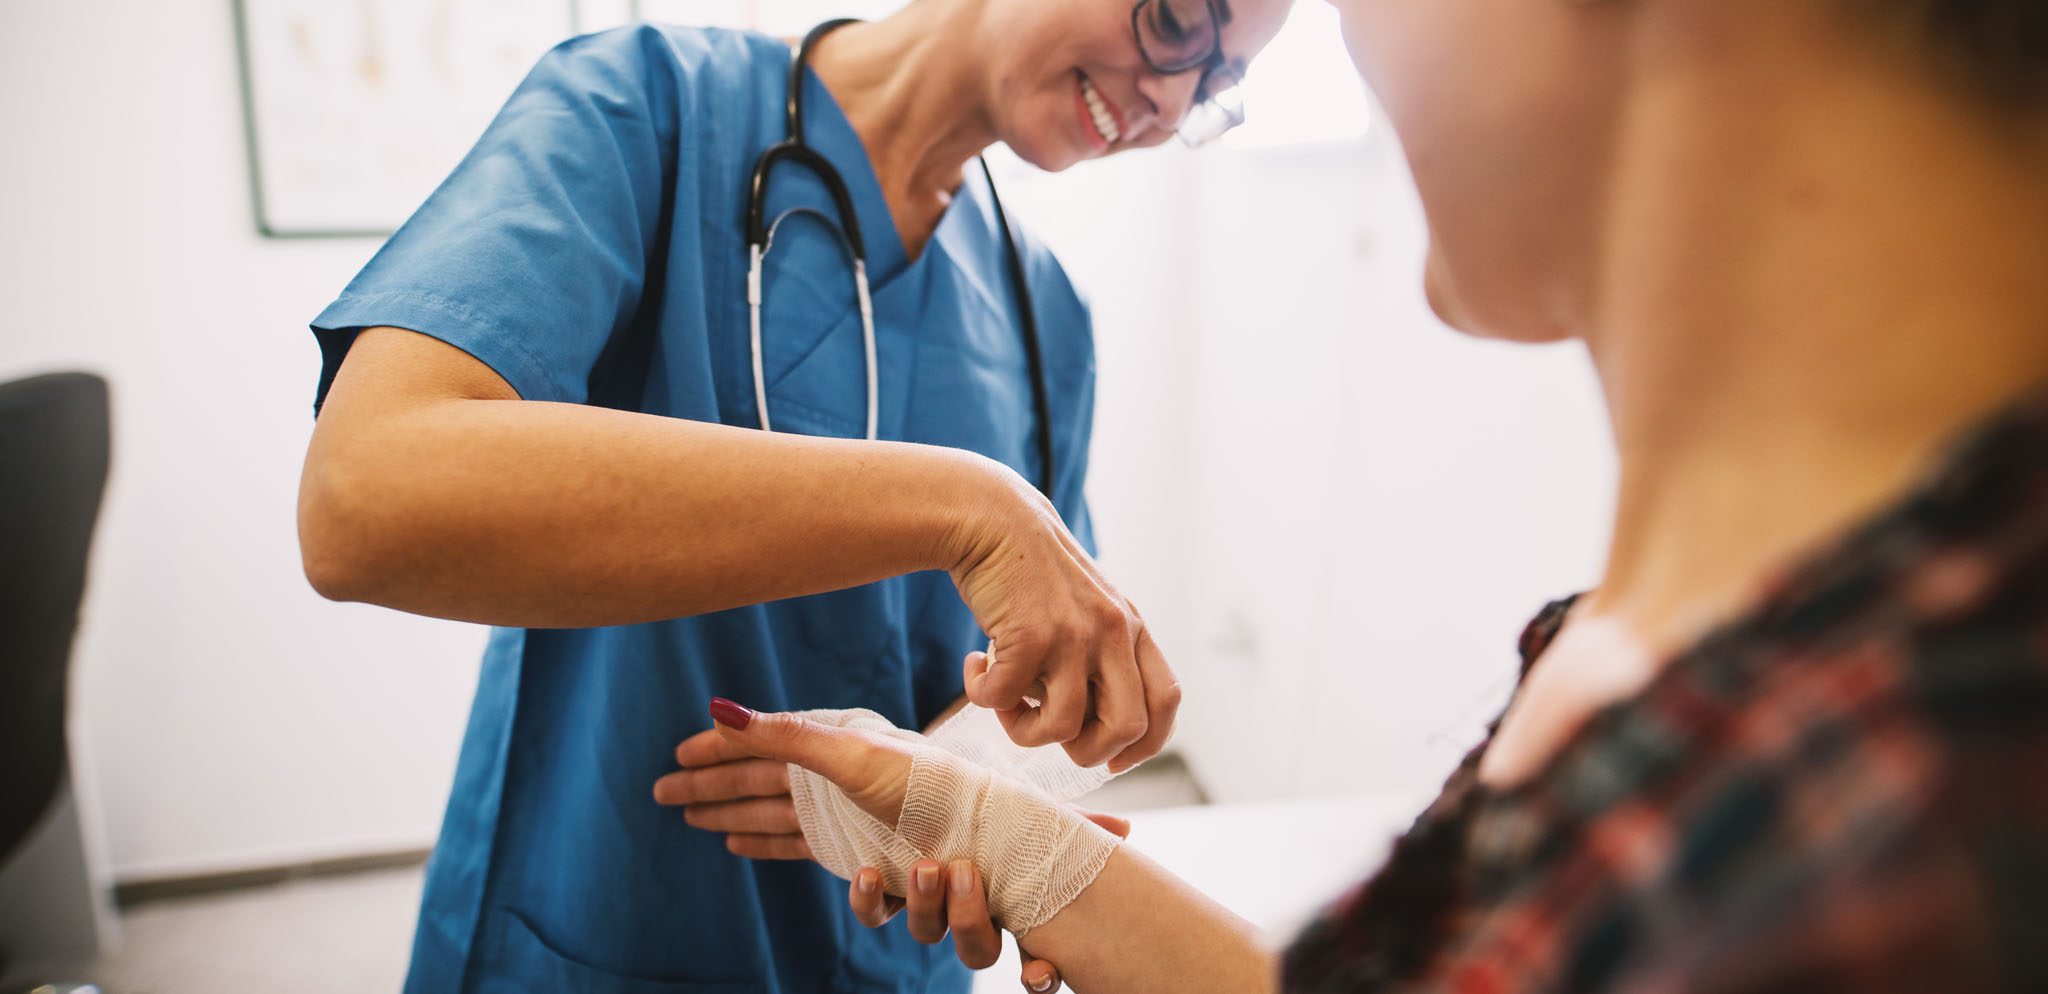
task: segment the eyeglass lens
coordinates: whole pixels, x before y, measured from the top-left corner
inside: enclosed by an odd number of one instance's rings
[[[1141,0],[1136,19],[1141,47],[1146,59],[1157,72],[1172,73],[1188,71],[1210,60],[1215,53],[1221,37],[1209,0]]]
[[[1238,72],[1222,58],[1220,25],[1214,0],[1139,0],[1133,10],[1133,24],[1142,55],[1153,71],[1170,75],[1200,69],[1194,104],[1175,130],[1183,142],[1193,147],[1208,143],[1245,121]]]

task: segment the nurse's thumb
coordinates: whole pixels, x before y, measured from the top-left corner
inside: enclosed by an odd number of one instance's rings
[[[754,756],[795,764],[811,770],[838,784],[851,775],[856,764],[853,746],[860,740],[846,730],[820,724],[798,714],[783,712],[756,712],[720,696],[710,701],[710,712],[722,737]],[[853,742],[841,741],[842,736],[853,738]]]

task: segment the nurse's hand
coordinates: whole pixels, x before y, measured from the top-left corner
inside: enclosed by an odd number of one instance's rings
[[[683,807],[684,821],[695,828],[724,834],[729,852],[754,859],[792,860],[811,859],[811,851],[800,830],[790,791],[787,763],[757,757],[720,735],[714,728],[680,742],[674,754],[681,769],[659,778],[654,785],[654,798],[658,804]]]
[[[1159,753],[1170,737],[1180,701],[1180,687],[1135,606],[1112,585],[1064,524],[1052,504],[1011,473],[1008,498],[988,502],[979,520],[963,531],[963,548],[950,575],[991,642],[995,657],[972,652],[963,663],[967,698],[996,712],[1011,738],[1024,747],[1060,743],[1077,764],[1123,771]]]

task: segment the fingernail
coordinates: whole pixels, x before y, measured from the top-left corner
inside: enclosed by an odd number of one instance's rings
[[[952,893],[959,897],[966,897],[972,895],[972,865],[964,862],[956,862],[951,866],[950,879]]]
[[[939,883],[938,879],[939,867],[928,865],[915,868],[915,873],[917,885],[919,891],[928,895],[933,895],[937,893]]]
[[[1039,992],[1048,991],[1052,985],[1052,979],[1049,977],[1040,977],[1030,982],[1029,986],[1031,990]]]
[[[857,878],[856,885],[859,891],[864,894],[872,894],[877,888],[877,874],[871,873],[860,873]]]
[[[709,705],[710,713],[715,721],[736,730],[745,730],[753,719],[755,712],[726,698],[714,696]]]

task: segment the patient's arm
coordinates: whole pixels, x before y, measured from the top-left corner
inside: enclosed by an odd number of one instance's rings
[[[1055,962],[1068,984],[1084,994],[1145,994],[1166,989],[1184,994],[1257,994],[1275,989],[1277,965],[1259,943],[1255,928],[1128,847],[1119,847],[1092,883],[1074,901],[1028,934],[1031,955]],[[730,708],[714,710],[722,737],[748,755],[798,764],[825,777],[870,815],[892,826],[902,810],[911,763],[919,744],[826,725],[788,714],[753,714]]]
[[[759,758],[741,749],[712,729],[685,739],[674,752],[680,769],[657,780],[653,791],[658,804],[683,808],[684,821],[697,828],[725,835],[727,850],[747,858],[770,860],[809,859],[813,856],[802,834],[790,793],[788,766],[782,761]],[[988,918],[979,873],[964,861],[948,868],[934,862],[919,867],[933,888],[903,896],[883,893],[878,872],[868,874],[874,882],[867,891],[856,885],[849,888],[849,900],[862,923],[878,928],[906,910],[908,931],[918,941],[933,945],[952,933],[956,954],[965,965],[977,970],[992,966],[1001,954],[1001,933]],[[1047,994],[1058,986],[1058,975],[1051,963],[1026,957],[1019,980],[1026,990]],[[1084,813],[1092,821],[1121,838],[1129,833],[1129,822],[1108,814]],[[951,898],[953,873],[963,875],[972,900]],[[964,695],[940,713],[926,729],[935,728],[967,704]]]
[[[1127,845],[1119,848],[1092,885],[1053,919],[1029,933],[1030,954],[1056,964],[1067,984],[1081,994],[1133,994],[1157,991],[1263,994],[1276,990],[1277,964],[1264,948],[1254,927]]]

